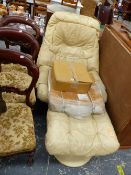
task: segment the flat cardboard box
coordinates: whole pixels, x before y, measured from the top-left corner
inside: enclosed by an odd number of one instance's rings
[[[87,93],[90,88],[93,81],[87,70],[86,66],[83,64],[82,63],[70,62],[60,60],[56,60],[54,61],[53,72],[53,85],[55,90],[62,91],[74,92],[81,93]]]
[[[60,112],[64,112],[68,114],[66,115],[72,116],[78,118],[89,116],[93,113],[99,114],[105,112],[105,107],[104,102],[99,89],[96,84],[96,83],[93,84],[88,92],[89,93],[82,94],[74,92],[66,92],[58,91],[54,90],[51,73],[52,71],[49,72],[48,83],[48,92],[49,106],[50,110]]]

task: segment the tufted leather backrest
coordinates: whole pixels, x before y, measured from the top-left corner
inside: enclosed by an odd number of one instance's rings
[[[99,42],[98,44],[99,36],[100,26],[98,21],[90,17],[64,12],[56,12],[51,18],[46,29],[45,37],[38,57],[38,65],[47,65],[52,66],[53,60],[56,59],[62,59],[71,60],[79,62],[83,62],[87,65],[87,69],[90,70],[94,70],[99,71]]]

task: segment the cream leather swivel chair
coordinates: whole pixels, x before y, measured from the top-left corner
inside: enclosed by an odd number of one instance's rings
[[[72,60],[78,62],[83,62],[87,67],[88,71],[94,75],[95,80],[99,85],[104,101],[106,101],[106,92],[103,84],[99,76],[99,40],[100,26],[98,21],[90,17],[82,16],[74,14],[61,12],[56,12],[51,18],[47,26],[44,40],[39,53],[37,63],[40,71],[40,75],[37,86],[37,95],[40,100],[44,101],[48,101],[47,81],[48,77],[48,73],[52,66],[55,59]],[[47,129],[46,138],[45,142],[47,151],[52,155],[54,155],[59,161],[65,165],[75,167],[80,166],[84,164],[89,161],[92,156],[97,156],[109,154],[115,152],[119,148],[119,144],[115,132],[108,115],[106,112],[100,115],[92,115],[80,120],[75,118],[73,118],[64,113],[57,112],[51,111],[49,108],[47,115]]]
[[[37,95],[40,100],[43,101],[47,102],[48,101],[47,96],[47,86],[48,72],[49,70],[52,66],[55,59],[73,60],[74,61],[84,62],[86,64],[89,71],[92,71],[95,77],[100,83],[103,95],[104,96],[106,102],[106,94],[104,86],[98,75],[99,71],[99,46],[98,42],[99,38],[100,28],[98,21],[90,17],[74,14],[66,12],[56,12],[51,18],[48,25],[47,26],[45,36],[42,44],[40,50],[38,57],[37,64],[39,67],[40,72],[40,76],[37,85]]]

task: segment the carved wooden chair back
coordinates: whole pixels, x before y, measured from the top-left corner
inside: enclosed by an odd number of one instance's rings
[[[24,52],[30,54],[32,59],[36,61],[39,51],[39,44],[37,40],[30,34],[24,31],[15,29],[1,27],[0,30],[0,39],[4,41],[5,41],[6,47],[7,48],[9,48],[9,45],[19,45],[22,49],[22,53],[25,48],[26,51]],[[27,51],[29,52],[26,52]]]
[[[9,5],[13,5],[17,7],[16,8],[19,6],[20,6],[24,7],[24,11],[26,11],[27,7],[27,1],[25,0],[14,0],[16,1],[13,0],[9,0],[7,1]]]
[[[30,87],[28,87],[24,90],[23,91],[18,88],[16,87],[18,86],[14,87],[2,86],[0,84],[0,92],[12,92],[22,95],[26,95],[26,104],[31,107],[32,105],[32,104],[29,99],[30,95],[30,94],[32,90],[35,86],[39,76],[39,70],[35,63],[32,61],[28,55],[21,52],[16,51],[8,49],[0,49],[0,66],[1,68],[1,64],[8,64],[12,63],[15,64],[19,64],[23,66],[27,67],[28,71],[28,73],[32,78],[32,80],[29,86]],[[24,77],[23,78],[24,80]]]
[[[77,6],[78,0],[62,0],[61,3],[62,5],[71,7],[72,8],[77,8]]]
[[[3,18],[2,18],[0,23],[0,27],[4,27],[13,23],[14,24],[24,24],[31,27],[32,33],[37,40],[39,39],[40,35],[40,30],[38,26],[36,25],[32,19],[24,18],[26,17],[16,16],[7,16]]]

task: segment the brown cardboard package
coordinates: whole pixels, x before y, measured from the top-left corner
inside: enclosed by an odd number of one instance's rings
[[[122,34],[117,35],[115,31],[115,26],[113,26],[113,30],[110,26],[105,28],[105,30],[100,41],[100,76],[104,83],[105,84],[108,96],[107,106],[107,110],[108,112],[119,140],[121,146],[125,148],[127,147],[131,147],[131,75],[131,53],[127,46],[126,48],[126,42],[124,45],[124,39],[122,42],[122,37],[118,37]],[[129,39],[127,35],[126,39],[129,43]],[[130,47],[131,49],[131,44]]]
[[[71,62],[64,61],[60,60],[55,60],[57,61],[54,61],[53,71],[54,77],[53,83],[54,85],[54,89],[60,91],[76,92],[79,93],[87,93],[90,88],[93,81],[90,76],[85,65],[81,63]]]
[[[82,118],[90,116],[92,113],[99,114],[104,113],[105,111],[105,106],[104,101],[101,95],[99,88],[96,83],[93,83],[88,93],[83,94],[79,94],[76,92],[66,92],[58,91],[54,90],[54,85],[52,79],[51,72],[49,73],[48,84],[48,92],[49,106],[52,111],[63,112],[67,113],[70,116],[81,119]]]

